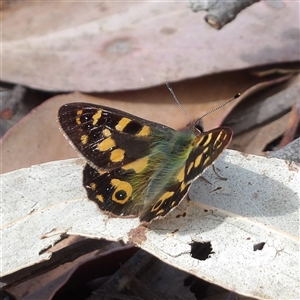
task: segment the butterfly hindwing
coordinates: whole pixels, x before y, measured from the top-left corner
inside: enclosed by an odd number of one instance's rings
[[[87,192],[88,198],[96,203],[102,211],[110,212],[115,215],[138,215],[142,208],[138,203],[133,202],[133,189],[132,185],[128,180],[132,175],[131,171],[125,171],[120,168],[112,170],[111,172],[100,173],[95,169],[88,164],[84,167],[83,176],[83,184]]]
[[[179,182],[174,185],[173,185],[172,189],[164,191],[164,192],[158,199],[155,203],[148,207],[145,207],[141,213],[140,218],[141,221],[149,222],[154,219],[158,217],[163,217],[173,209],[183,200],[187,193],[190,187],[190,184],[187,185],[183,184],[183,185]]]
[[[136,175],[133,170],[123,170],[121,167],[110,172],[100,173],[88,164],[84,167],[83,176],[83,184],[87,192],[88,198],[96,203],[102,211],[106,211],[115,215],[132,216],[140,216],[141,221],[149,222],[154,218],[166,215],[171,209],[176,207],[186,194],[189,188],[190,184],[186,185],[179,181],[173,186],[171,191],[166,191],[162,193],[155,203],[146,208],[145,203],[147,184],[145,184],[141,189],[141,186],[136,186],[133,179]]]

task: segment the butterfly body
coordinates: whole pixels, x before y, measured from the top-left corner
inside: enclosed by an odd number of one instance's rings
[[[140,118],[118,110],[103,106],[85,103],[70,103],[61,107],[58,116],[61,127],[68,138],[75,147],[87,161],[83,174],[83,184],[86,189],[88,198],[96,202],[100,209],[118,216],[139,216],[142,221],[150,221],[155,218],[163,216],[178,205],[187,193],[191,183],[202,174],[205,168],[212,164],[213,162],[230,142],[232,135],[231,129],[224,127],[217,128],[207,132],[201,132],[197,124],[192,124],[184,130],[176,131],[166,126]]]

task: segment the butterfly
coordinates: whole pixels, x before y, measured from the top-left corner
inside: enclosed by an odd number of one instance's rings
[[[58,112],[58,121],[66,137],[85,159],[87,163],[83,171],[83,185],[86,190],[88,198],[96,203],[101,210],[116,216],[138,216],[142,222],[149,222],[156,218],[164,216],[179,204],[186,195],[193,181],[199,177],[207,167],[214,162],[231,141],[233,133],[231,129],[226,127],[219,127],[203,133],[203,131],[200,118],[188,125],[185,129],[177,131],[158,123],[153,122],[113,108],[87,103],[70,103],[62,106]]]

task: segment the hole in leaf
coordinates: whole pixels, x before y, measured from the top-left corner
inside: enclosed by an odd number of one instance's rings
[[[205,259],[209,258],[209,255],[215,253],[212,251],[212,247],[210,242],[202,242],[204,243],[198,242],[194,242],[190,244],[191,246],[191,256],[196,259],[203,260],[207,260]]]
[[[254,251],[261,250],[264,248],[265,242],[260,242],[262,243],[254,244],[253,249]]]

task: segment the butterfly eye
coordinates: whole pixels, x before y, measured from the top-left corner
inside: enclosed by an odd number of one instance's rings
[[[204,129],[202,123],[202,119],[200,118],[201,119],[197,119],[194,124],[194,128],[196,129],[201,133],[205,132],[204,131]]]

